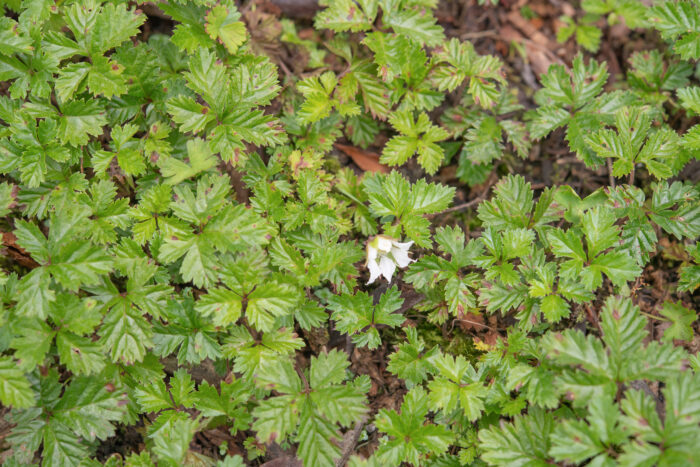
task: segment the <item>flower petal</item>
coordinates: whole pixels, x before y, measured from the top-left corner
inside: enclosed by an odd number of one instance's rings
[[[376,260],[372,260],[367,262],[367,266],[369,270],[370,274],[370,277],[368,282],[367,283],[368,285],[373,283],[381,274],[382,273],[379,265]]]
[[[402,243],[396,241],[392,241],[393,246],[396,248],[406,251],[411,247],[414,242],[412,241]]]
[[[410,258],[409,258],[407,250],[396,248],[392,248],[391,255],[392,253],[393,258],[396,263],[400,268],[404,268],[414,261]]]
[[[396,268],[396,264],[392,260],[386,256],[382,256],[379,262],[379,269],[381,270],[381,274],[386,278],[388,282],[391,282],[391,279]]]
[[[372,261],[376,261],[378,252],[377,249],[371,246],[367,246],[367,263],[371,262]]]
[[[388,253],[391,250],[392,246],[392,241],[388,238],[381,236],[376,237],[377,245],[378,250]]]

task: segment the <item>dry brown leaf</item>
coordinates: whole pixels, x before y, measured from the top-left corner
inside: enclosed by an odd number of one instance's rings
[[[516,27],[506,25],[501,28],[499,32],[502,39],[507,42],[516,42],[524,44],[528,59],[536,75],[546,73],[552,63],[561,61],[544,46],[532,39],[528,39],[520,32],[515,24]],[[538,32],[538,38],[542,40],[543,35]],[[518,23],[522,25],[522,19],[518,14],[517,18],[521,19]]]
[[[483,338],[483,342],[490,346],[493,346],[497,344],[499,339],[501,337],[499,333],[493,330],[490,330],[485,333]]]
[[[21,265],[28,268],[35,268],[40,265],[33,259],[29,253],[16,243],[17,239],[15,235],[11,232],[4,232],[0,231],[0,248],[5,247],[2,252],[6,256],[10,257]]]
[[[538,30],[538,28],[534,24],[522,17],[518,10],[513,10],[506,15],[509,22],[524,34],[526,38],[538,44],[549,48],[553,48],[548,37]]]
[[[458,318],[458,322],[460,327],[465,331],[473,330],[478,331],[482,331],[485,327],[484,315],[471,312],[466,313],[459,313]]]
[[[350,157],[356,165],[364,171],[383,173],[389,173],[390,169],[379,162],[379,155],[375,153],[352,146],[338,143],[335,143],[335,148],[341,151]]]

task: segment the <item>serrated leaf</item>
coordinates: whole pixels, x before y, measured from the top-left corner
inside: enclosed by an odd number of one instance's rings
[[[207,14],[206,19],[205,28],[211,39],[218,40],[225,46],[229,53],[235,54],[238,49],[245,41],[247,36],[246,32],[246,28],[243,22],[239,21],[240,15],[233,5],[216,4]]]
[[[76,99],[68,102],[61,106],[61,114],[58,132],[58,136],[62,143],[77,146],[82,146],[88,143],[90,136],[100,136],[103,132],[102,128],[107,122],[104,110],[97,101],[85,101]]]
[[[664,330],[663,341],[670,341],[676,339],[686,341],[690,341],[693,336],[693,330],[692,325],[697,318],[697,313],[683,306],[682,303],[665,302],[660,314],[671,321],[671,326]]]
[[[197,133],[203,130],[208,123],[214,120],[215,116],[209,112],[209,108],[198,103],[190,97],[186,96],[177,96],[168,101],[168,111],[172,116],[174,121],[180,125],[181,131]]]
[[[422,45],[434,46],[440,43],[444,38],[444,34],[442,28],[436,24],[436,20],[428,10],[417,8],[407,8],[398,11],[384,12],[383,22],[397,33],[417,42]]]
[[[197,138],[187,141],[187,153],[189,161],[185,162],[173,157],[169,157],[159,164],[162,176],[167,177],[164,182],[170,185],[176,185],[183,181],[209,169],[215,166],[218,161],[213,155],[208,145],[202,140]]]
[[[268,282],[258,286],[247,298],[247,306],[245,311],[246,317],[251,324],[257,329],[264,331],[270,331],[276,317],[284,316],[291,313],[293,306],[298,302],[298,296],[295,289],[287,284],[272,282]]]
[[[551,413],[535,407],[525,415],[516,415],[512,423],[504,423],[499,426],[495,425],[479,431],[479,439],[485,452],[482,456],[484,460],[494,465],[546,465],[549,459],[550,435],[554,428],[554,421]]]
[[[0,358],[0,400],[4,405],[19,409],[30,407],[34,404],[35,400],[34,394],[28,381],[23,372],[12,358],[4,356]]]

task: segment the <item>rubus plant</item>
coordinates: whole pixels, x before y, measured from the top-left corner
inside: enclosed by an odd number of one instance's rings
[[[503,61],[442,29],[435,0],[323,0],[311,33],[262,13],[255,1],[241,6],[231,0],[176,0],[159,4],[116,0],[0,1],[0,227],[3,250],[0,275],[0,461],[3,465],[100,466],[258,465],[280,454],[309,466],[586,465],[694,465],[700,434],[700,357],[694,354],[700,269],[700,188],[692,173],[700,152],[700,86],[694,71],[700,52],[700,8],[696,1],[660,0],[649,9],[635,0],[583,1],[583,11],[642,30],[656,29],[669,45],[632,54],[625,79],[609,86],[607,65],[580,53],[568,64],[551,65],[530,101],[509,77]],[[562,143],[583,172],[611,183],[535,185],[525,164],[550,156],[544,141]],[[342,166],[332,150],[336,141],[378,150],[376,174]],[[575,34],[586,50],[598,48],[593,16],[584,16],[560,37]],[[272,52],[262,42],[271,38],[307,58],[289,71]],[[480,200],[451,206],[466,185],[482,191]],[[196,444],[213,431],[220,444],[205,452]],[[456,176],[431,176],[453,164]],[[161,28],[144,13],[157,7]]]

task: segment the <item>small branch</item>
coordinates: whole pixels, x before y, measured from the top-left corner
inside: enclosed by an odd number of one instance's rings
[[[286,65],[283,60],[280,59],[277,63],[284,73],[288,78],[294,76]]]
[[[584,307],[588,315],[589,320],[596,328],[600,333],[601,329],[600,323],[598,317],[588,303],[584,303]]]
[[[319,5],[317,0],[270,0],[272,4],[279,8],[284,15],[296,19],[312,19],[316,13],[321,8]]]
[[[499,39],[500,37],[498,33],[495,29],[491,29],[487,30],[474,32],[470,32],[460,35],[460,39],[465,40],[470,40],[484,38],[486,37],[490,38]]]
[[[669,320],[663,317],[654,315],[640,310],[640,313],[643,315],[648,317],[649,318],[654,319],[659,321],[668,322]]]
[[[438,215],[459,211],[470,208],[477,205],[486,198],[484,196],[480,196],[472,200],[452,207],[439,212],[427,215],[426,217],[430,218],[434,217]]]
[[[304,392],[307,393],[310,391],[310,387],[305,375],[303,369],[301,369],[297,366],[295,364],[295,369],[301,380],[303,384],[304,388]]]
[[[356,423],[352,431],[347,433],[344,438],[343,443],[342,455],[336,462],[336,467],[344,467],[352,454],[358,441],[367,419],[364,415],[363,418]]]
[[[615,189],[616,185],[615,180],[615,176],[614,178],[613,173],[612,162],[610,158],[606,158],[607,168],[608,168],[609,182],[611,186],[612,189]]]
[[[633,166],[629,176],[628,185],[633,186],[635,179],[635,167]]]
[[[507,329],[505,328],[499,328],[490,326],[486,324],[461,318],[454,318],[453,321],[458,321],[467,323],[471,324],[475,326],[484,327],[491,330],[498,331],[507,331]]]
[[[402,298],[404,298],[404,302],[401,307],[399,311],[400,314],[405,314],[409,310],[423,301],[424,297],[422,294],[417,293],[413,292],[415,293],[405,295],[404,297],[402,293]]]
[[[494,183],[497,181],[491,176],[488,181],[481,194],[476,198],[472,200],[452,207],[444,210],[440,212],[427,215],[428,218],[432,218],[438,215],[459,211],[470,208],[477,205],[486,199],[489,192]]]

